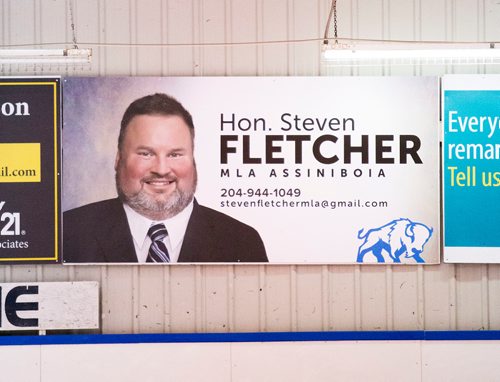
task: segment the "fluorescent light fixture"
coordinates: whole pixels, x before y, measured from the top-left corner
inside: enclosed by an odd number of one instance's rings
[[[9,64],[87,64],[91,62],[92,53],[92,49],[0,49],[0,65]]]
[[[334,64],[360,64],[383,60],[388,60],[400,64],[432,63],[437,64],[456,64],[500,63],[500,49],[495,48],[495,44],[468,44],[470,45],[455,43],[410,43],[368,43],[355,45],[338,43],[331,45],[327,45],[323,53],[323,59],[328,62]]]

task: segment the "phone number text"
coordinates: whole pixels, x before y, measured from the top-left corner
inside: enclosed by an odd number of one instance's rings
[[[301,196],[301,190],[297,188],[275,188],[271,189],[267,188],[255,188],[257,189],[249,188],[244,189],[240,188],[222,188],[221,191],[220,197],[228,198],[239,197],[299,197]]]

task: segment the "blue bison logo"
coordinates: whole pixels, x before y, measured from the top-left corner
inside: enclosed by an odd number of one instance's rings
[[[363,263],[366,255],[372,254],[376,259],[378,263],[382,263],[386,262],[385,252],[388,257],[387,260],[396,263],[401,263],[401,257],[408,259],[411,258],[417,263],[425,263],[425,260],[421,257],[424,247],[431,237],[433,233],[433,229],[421,223],[414,222],[406,218],[400,218],[380,227],[371,229],[363,234],[364,228],[358,232],[358,239],[363,241],[358,250],[357,263]]]

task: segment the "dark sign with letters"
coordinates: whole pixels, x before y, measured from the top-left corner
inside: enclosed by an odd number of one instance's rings
[[[59,263],[61,257],[59,252],[60,230],[60,142],[60,78],[11,78],[0,78],[0,185],[1,189],[0,200],[0,263]]]

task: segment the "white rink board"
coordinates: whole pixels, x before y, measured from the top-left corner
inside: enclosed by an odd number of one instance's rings
[[[333,380],[350,381],[368,380],[373,381],[401,380],[408,381],[444,381],[497,380],[500,370],[500,341],[349,341],[220,343],[172,343],[132,344],[0,346],[0,358],[2,366],[2,378],[11,382],[36,380],[56,382],[118,381],[124,382],[168,380],[241,381],[329,381]]]

